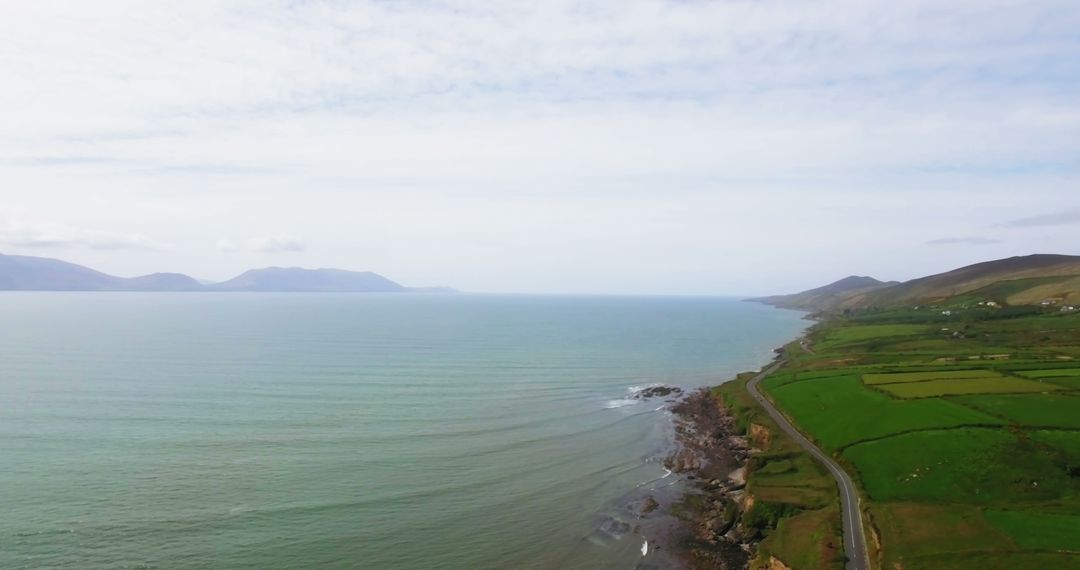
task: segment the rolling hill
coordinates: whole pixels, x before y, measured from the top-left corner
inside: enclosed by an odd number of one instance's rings
[[[829,310],[839,307],[847,300],[855,296],[864,294],[877,290],[897,285],[899,282],[883,282],[869,276],[850,276],[824,286],[794,294],[773,296],[757,298],[750,300],[785,308],[815,311]]]
[[[993,301],[1005,305],[1033,305],[1048,301],[1054,303],[1080,303],[1080,256],[1036,254],[979,263],[942,273],[899,283],[882,283],[874,279],[851,277],[823,287],[794,294],[759,298],[753,300],[781,307],[826,312],[848,309],[887,308],[911,305]]]

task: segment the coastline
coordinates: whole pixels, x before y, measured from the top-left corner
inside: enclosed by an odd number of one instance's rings
[[[667,509],[676,522],[661,543],[679,563],[678,567],[688,570],[724,570],[747,569],[754,563],[767,530],[755,514],[748,517],[756,499],[745,489],[754,467],[752,463],[754,456],[764,453],[770,446],[774,437],[784,437],[765,426],[749,422],[725,400],[724,387],[741,391],[745,382],[782,362],[786,345],[805,342],[805,331],[781,347],[773,350],[774,358],[756,371],[741,373],[719,385],[701,388],[687,394],[671,407],[674,424],[674,450],[663,463],[681,480],[681,494]],[[788,568],[771,556],[765,567],[776,570]],[[809,314],[805,319],[814,320]]]
[[[745,490],[750,460],[756,446],[752,434],[740,434],[735,417],[718,402],[713,388],[708,387],[693,391],[671,408],[675,419],[675,450],[665,461],[665,465],[683,481],[682,495],[668,508],[676,523],[665,542],[682,567],[691,570],[730,570],[748,568],[756,553],[758,544],[763,537],[760,530],[743,524],[743,517],[754,503]]]

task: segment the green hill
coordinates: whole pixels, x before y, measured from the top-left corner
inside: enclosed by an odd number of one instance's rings
[[[900,283],[885,283],[869,278],[848,278],[824,287],[794,294],[760,298],[754,300],[777,306],[821,312],[834,312],[847,309],[892,308],[917,305],[992,302],[1002,305],[1038,305],[1044,302],[1055,304],[1080,304],[1080,256],[1037,254],[984,262],[942,273]]]

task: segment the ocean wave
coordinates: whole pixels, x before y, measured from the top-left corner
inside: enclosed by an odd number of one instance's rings
[[[607,401],[604,406],[607,409],[612,409],[624,407],[638,404],[642,401],[629,398],[619,399],[611,400]]]

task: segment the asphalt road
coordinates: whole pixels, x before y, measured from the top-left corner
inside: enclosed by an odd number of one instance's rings
[[[869,561],[863,527],[858,493],[854,484],[850,477],[835,461],[799,432],[759,390],[759,384],[762,379],[782,365],[784,361],[778,361],[764,369],[747,383],[747,389],[777,424],[782,429],[817,460],[824,465],[836,480],[839,486],[841,502],[844,550],[847,559],[846,570],[870,570]]]

